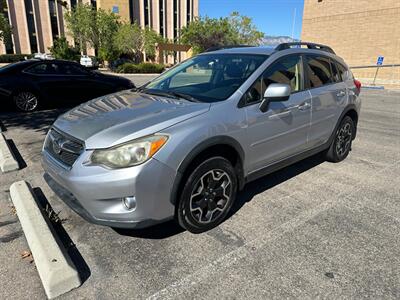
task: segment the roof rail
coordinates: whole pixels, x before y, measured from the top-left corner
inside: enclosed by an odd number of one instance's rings
[[[299,48],[302,46],[307,46],[308,49],[314,49],[323,51],[335,54],[335,53],[331,47],[325,45],[313,43],[303,42],[292,42],[288,43],[283,43],[278,45],[275,49],[276,51],[287,50],[285,49],[290,49],[294,46],[296,46]]]
[[[237,48],[250,47],[254,47],[250,45],[227,45],[225,46],[219,46],[211,47],[205,50],[205,52],[210,52],[219,50],[228,49]]]

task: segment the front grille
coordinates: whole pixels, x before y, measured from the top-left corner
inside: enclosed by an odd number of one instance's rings
[[[84,149],[83,143],[77,140],[71,138],[59,132],[54,129],[51,129],[46,138],[45,145],[45,150],[54,158],[58,161],[67,166],[71,167],[78,158]]]

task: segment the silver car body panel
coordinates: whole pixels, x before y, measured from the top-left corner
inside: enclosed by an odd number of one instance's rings
[[[243,107],[238,106],[242,96],[271,63],[284,56],[291,54],[316,54],[330,57],[346,65],[342,59],[333,54],[317,50],[291,49],[275,52],[270,49],[257,47],[220,50],[213,53],[249,53],[270,55],[266,60],[227,100],[210,104],[191,102],[127,91],[103,97],[81,105],[60,117],[53,125],[56,129],[82,141],[86,149],[70,169],[65,168],[43,150],[43,163],[45,171],[61,186],[67,189],[81,204],[84,209],[93,217],[92,221],[112,226],[133,227],[145,220],[162,220],[174,216],[175,209],[173,204],[172,191],[181,166],[186,158],[198,151],[207,140],[220,140],[222,144],[227,138],[235,141],[243,154],[243,172],[245,177],[285,159],[327,143],[344,110],[351,105],[359,113],[361,104],[352,78],[348,78],[343,82],[329,85],[292,94],[287,102],[272,102],[268,111],[263,114],[259,109],[259,103]],[[167,143],[148,161],[141,165],[124,169],[112,170],[99,166],[89,166],[85,164],[94,149],[111,147],[128,141],[155,133],[169,135]],[[136,196],[138,203],[135,211],[127,211],[123,206],[121,197]]]

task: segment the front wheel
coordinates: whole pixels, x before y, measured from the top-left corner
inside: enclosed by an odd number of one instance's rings
[[[345,116],[341,122],[336,132],[333,140],[331,145],[326,154],[326,160],[333,162],[339,162],[345,159],[348,155],[351,150],[352,141],[355,133],[355,126],[353,120],[349,116]]]
[[[13,97],[16,108],[21,111],[25,112],[29,112],[33,111],[37,109],[39,104],[39,100],[37,95],[31,92],[27,91],[23,91],[21,92],[17,92]]]
[[[231,163],[223,157],[215,157],[206,160],[202,163],[190,174],[182,192],[177,211],[177,217],[180,225],[187,230],[193,233],[200,233],[211,229],[217,226],[224,220],[231,208],[236,197],[237,189],[237,179],[235,171]]]

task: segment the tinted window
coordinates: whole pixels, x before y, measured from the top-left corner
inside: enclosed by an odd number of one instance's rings
[[[342,77],[339,70],[338,71],[338,67],[337,64],[333,61],[331,61],[332,74],[334,82],[338,82],[337,83],[342,81]]]
[[[309,77],[309,84],[311,88],[319,87],[324,85],[333,83],[333,79],[330,62],[329,58],[313,56],[314,57],[307,57],[307,64],[306,64]]]
[[[88,73],[87,71],[76,65],[72,64],[62,64],[61,67],[61,73],[64,75],[71,75],[78,76],[87,75]]]
[[[269,67],[267,69],[259,80],[257,80],[244,96],[247,104],[251,103],[255,103],[261,101],[264,94],[269,85],[273,83],[278,83],[287,84],[291,86],[292,93],[299,91],[303,89],[302,70],[302,62],[300,56],[288,56],[274,63]]]
[[[53,63],[42,63],[40,64],[35,65],[32,67],[27,69],[27,72],[32,74],[39,75],[51,75],[58,74],[59,72],[59,66]]]
[[[343,81],[348,80],[349,78],[349,74],[347,68],[346,68],[342,65],[339,63],[336,64],[336,65]]]

